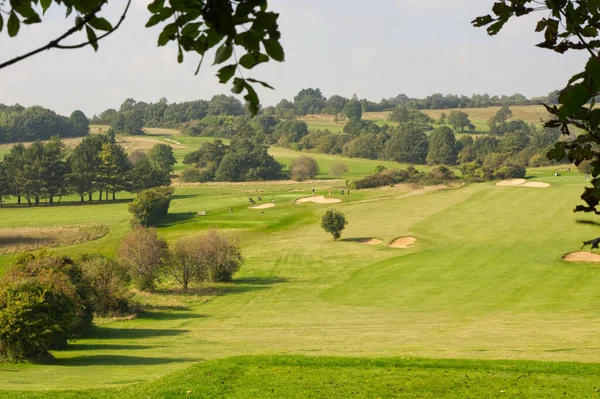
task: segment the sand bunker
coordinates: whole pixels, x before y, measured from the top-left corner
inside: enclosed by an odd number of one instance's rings
[[[575,251],[577,252],[572,252],[563,256],[563,259],[568,261],[575,262],[600,262],[600,254],[584,251]]]
[[[509,180],[504,180],[496,183],[497,186],[511,186],[528,187],[541,188],[545,188],[550,186],[550,184],[541,182],[529,182],[525,179],[511,179]]]
[[[263,209],[272,208],[276,205],[273,203],[267,203],[259,205],[249,207],[249,209]]]
[[[411,247],[414,242],[416,242],[416,238],[408,236],[404,236],[406,237],[400,237],[391,242],[388,246],[392,248],[407,248]]]
[[[545,188],[550,186],[550,184],[541,182],[528,182],[523,184],[520,186],[527,187],[532,187],[541,188]]]
[[[309,202],[311,202],[323,204],[327,204],[338,203],[342,201],[340,199],[332,198],[327,198],[323,196],[312,196],[310,197],[306,197],[298,199],[294,202],[297,204]]]
[[[364,238],[357,241],[359,242],[359,243],[367,245],[378,245],[382,243],[382,241],[378,239],[374,238]]]
[[[504,180],[496,183],[497,186],[516,186],[521,185],[527,182],[527,180],[525,179],[511,179],[509,180]]]

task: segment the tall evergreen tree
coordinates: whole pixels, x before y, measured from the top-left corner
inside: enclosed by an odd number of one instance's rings
[[[4,156],[4,167],[7,173],[9,190],[10,194],[17,197],[17,203],[21,205],[21,198],[24,194],[23,187],[23,168],[24,160],[23,156],[25,151],[25,147],[21,142],[11,147],[10,152]]]
[[[66,147],[63,141],[59,138],[55,136],[43,145],[43,153],[40,172],[43,183],[41,194],[48,199],[49,203],[53,204],[55,196],[62,196],[66,194],[68,190],[67,179],[68,163],[64,160],[66,153]]]
[[[69,181],[72,188],[80,197],[82,202],[86,193],[90,202],[92,199],[92,193],[98,189],[98,180],[97,176],[100,166],[100,159],[99,155],[102,149],[103,144],[108,143],[108,139],[105,135],[95,134],[84,138],[78,146],[73,150],[68,158],[68,162],[70,167]]]

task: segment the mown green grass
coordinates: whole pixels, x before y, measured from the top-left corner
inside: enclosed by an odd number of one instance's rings
[[[598,307],[600,271],[596,265],[566,263],[560,256],[579,247],[583,240],[598,235],[594,226],[574,222],[587,216],[571,213],[585,183],[581,174],[569,171],[555,178],[551,169],[530,171],[535,180],[551,183],[550,188],[500,187],[487,183],[447,190],[429,191],[401,185],[374,190],[353,191],[349,197],[333,194],[344,201],[338,205],[294,204],[293,199],[309,195],[312,183],[213,184],[177,188],[169,216],[158,230],[170,243],[183,235],[196,234],[212,226],[239,233],[247,262],[231,284],[195,288],[185,295],[166,282],[159,293],[135,295],[147,310],[134,320],[105,323],[66,350],[53,352],[56,363],[44,365],[21,364],[0,366],[0,386],[13,391],[117,388],[180,372],[195,363],[241,355],[283,355],[342,356],[368,358],[396,356],[432,358],[495,359],[596,362],[600,353],[597,339],[600,323]],[[111,225],[112,231],[100,240],[57,249],[64,254],[98,250],[111,255],[129,227],[125,203],[0,209],[0,227],[42,224],[53,225],[101,222]],[[329,208],[341,209],[350,222],[341,242],[335,242],[320,227],[320,216]],[[419,239],[413,248],[403,250],[386,247],[395,237],[412,235]],[[260,196],[266,201],[274,197],[277,207],[263,211],[248,209],[248,198]],[[539,389],[549,389],[558,376],[540,374]],[[241,387],[253,385],[240,376],[241,386],[231,391],[233,396],[254,396]],[[383,245],[369,246],[356,243],[356,238],[381,238]],[[315,185],[318,194],[327,194],[333,183],[325,181]],[[177,391],[185,387],[174,374],[167,385]],[[273,388],[278,393],[294,390],[292,382]],[[318,366],[302,373],[329,375]],[[435,371],[427,371],[422,378],[439,379]],[[411,393],[416,396],[425,391],[418,384]],[[257,379],[270,382],[270,371]],[[207,217],[196,216],[199,210],[207,210]],[[0,257],[4,266],[11,257]],[[344,376],[331,379],[344,382]]]
[[[597,397],[600,386],[597,379],[600,366],[592,364],[503,361],[437,360],[406,358],[373,359],[289,356],[245,356],[201,363],[154,381],[112,390],[70,391],[31,393],[16,396],[8,392],[0,392],[0,397],[59,398],[217,398],[430,398],[501,397],[538,398]]]

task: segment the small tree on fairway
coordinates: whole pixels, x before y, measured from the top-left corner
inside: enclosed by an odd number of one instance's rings
[[[319,167],[317,161],[313,158],[305,156],[300,156],[292,161],[290,168],[291,173],[293,178],[297,181],[302,181],[308,179],[314,179],[319,172]]]
[[[327,232],[332,234],[334,240],[339,240],[341,233],[345,228],[348,223],[345,218],[344,214],[336,210],[328,210],[322,218],[322,222],[321,227]]]
[[[143,228],[139,228],[130,232],[122,241],[118,251],[118,258],[140,290],[150,290],[154,288],[155,283],[168,259],[168,244],[164,239],[159,237],[154,229]]]
[[[337,163],[332,166],[330,172],[334,176],[339,179],[343,174],[348,172],[348,170],[349,170],[347,165],[343,163]]]
[[[194,280],[204,280],[208,274],[203,259],[203,247],[202,236],[195,236],[191,237],[184,237],[180,239],[175,243],[171,252],[169,267],[169,272],[177,281],[182,286],[183,290],[187,290],[190,282]]]

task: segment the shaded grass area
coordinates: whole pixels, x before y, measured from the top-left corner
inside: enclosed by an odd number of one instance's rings
[[[0,397],[23,398],[139,398],[143,397],[162,398],[354,398],[450,398],[483,397],[534,398],[597,397],[600,384],[596,378],[600,370],[600,365],[514,361],[443,360],[408,358],[370,359],[292,356],[243,356],[201,363],[157,380],[114,390],[23,392],[19,394],[12,392],[0,392]],[[161,359],[146,360],[159,364]],[[115,359],[106,359],[110,363]]]

